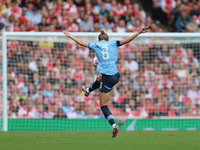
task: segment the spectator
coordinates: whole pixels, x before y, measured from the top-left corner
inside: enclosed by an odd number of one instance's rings
[[[181,13],[180,17],[179,15],[175,23],[175,31],[178,32],[186,32],[186,27],[189,22],[191,22],[191,20],[190,15],[189,17],[186,10],[183,10]]]
[[[171,13],[175,6],[175,0],[165,0],[167,1],[162,1],[161,6],[163,12],[162,16],[163,14],[163,18],[170,21],[171,17]],[[166,21],[165,24],[167,23]]]
[[[68,117],[64,114],[62,109],[60,108],[59,107],[57,114],[52,117],[55,118],[66,118]]]
[[[55,8],[55,12],[57,17],[58,16],[61,15],[63,8],[63,0],[57,0],[55,6],[56,4]]]
[[[48,102],[52,103],[51,104],[51,105],[55,105],[55,104],[61,108],[63,100],[63,96],[58,89],[54,89],[53,94],[53,96],[48,99]]]
[[[130,114],[129,112],[128,118],[136,118],[134,117],[144,118],[148,117],[148,113],[143,109],[142,110],[141,104],[137,104],[136,107],[135,111],[134,109]]]
[[[114,23],[114,12],[111,10],[110,10],[107,17],[108,21],[111,25],[112,27]]]
[[[198,91],[198,88],[196,84],[197,83],[193,83],[191,88],[192,89],[188,90],[187,96],[192,100],[192,104],[196,104],[196,102],[200,99],[200,95]]]
[[[26,30],[25,28],[26,32],[33,32],[34,30],[34,28],[32,28],[32,24],[31,21],[27,21],[26,26]]]
[[[76,87],[77,85],[76,79],[75,81],[72,77],[71,79],[71,72],[69,71],[67,71],[67,78],[65,84],[66,87]]]
[[[193,55],[193,50],[192,49],[188,49],[187,52],[187,56],[184,57],[183,60],[185,63],[185,65],[188,65],[189,63],[189,61],[191,61],[195,64],[195,68],[198,68],[199,66],[199,62],[197,58]]]
[[[59,24],[62,26],[63,29],[66,27],[67,27],[67,24],[68,24],[68,19],[69,19],[67,10],[64,9],[62,12],[61,16],[58,17],[58,22],[59,22]],[[82,11],[83,13],[84,11]],[[81,17],[83,17],[81,16]],[[73,17],[72,17],[73,18]],[[82,19],[83,19],[83,18]]]
[[[180,102],[179,101],[179,96],[180,95],[176,94],[174,96],[174,103],[173,101],[175,111],[178,113],[181,112],[182,108],[183,108],[183,104]]]
[[[96,22],[94,24],[94,32],[100,32],[99,24],[100,23]]]
[[[149,116],[154,117],[159,117],[165,115],[160,112],[160,104],[158,103],[154,103],[154,111],[149,114]]]
[[[9,20],[8,18],[9,21],[6,25],[6,31],[8,31],[12,32],[14,29],[14,24],[15,20],[14,15],[9,16]]]
[[[126,99],[122,102],[120,107],[121,107],[124,112],[126,112],[127,106],[129,110],[131,108],[132,110],[133,107],[133,102],[131,102],[129,101],[133,98],[132,93],[132,92],[127,90],[126,93]],[[131,106],[130,107],[127,105],[131,104]]]
[[[32,82],[35,87],[38,87],[40,84],[39,74],[35,72],[33,75],[33,79]]]
[[[181,48],[181,43],[179,41],[175,41],[175,54],[178,56],[182,56],[180,57],[187,56],[186,50],[182,47]]]
[[[125,21],[124,20],[120,20],[119,22],[119,26],[116,28],[117,32],[123,33],[126,32]]]
[[[27,6],[28,7],[27,10],[26,14],[28,18],[31,18],[33,14],[33,10],[34,6],[33,1],[28,1]]]
[[[19,108],[17,114],[18,117],[27,117],[27,112],[26,105],[26,101],[22,99],[20,99],[19,102]]]
[[[181,66],[179,67],[181,68],[176,70],[176,75],[180,78],[187,78],[189,76],[189,72],[186,68],[185,70],[185,66],[184,62],[181,62],[179,66]]]
[[[100,5],[100,15],[99,13],[100,17],[106,17],[108,13],[108,12],[105,7],[105,5],[106,4],[102,3]]]
[[[61,63],[60,59],[57,59],[55,63],[55,65],[52,71],[55,72],[57,79],[60,75]]]
[[[19,22],[22,24],[26,24],[28,20],[28,17],[26,15],[27,8],[23,8],[22,11],[22,13],[20,17],[18,17]]]
[[[133,32],[133,27],[134,29],[133,25],[129,24],[128,23],[126,30],[128,32]]]
[[[29,64],[29,69],[32,71],[36,71],[37,73],[38,69],[37,66],[38,56],[39,55],[35,54],[34,55],[31,62]]]
[[[5,26],[7,23],[7,9],[5,9],[1,11],[0,23],[1,23]]]
[[[99,15],[100,11],[99,13],[99,10],[95,9],[93,11],[93,19],[92,17],[93,23],[95,22],[99,22],[97,23],[102,22],[102,20],[100,16]]]
[[[64,113],[66,116],[69,112],[69,114],[73,112],[74,111],[74,107],[72,106],[73,102],[69,100],[69,97],[65,97],[64,100],[62,107]]]
[[[183,104],[189,100],[189,99],[188,95],[187,97],[188,89],[186,86],[183,90],[182,94],[179,96],[179,102],[183,103]]]
[[[37,111],[36,107],[34,106],[33,102],[30,97],[28,98],[27,99],[27,117],[30,118],[35,118],[35,114]],[[29,99],[29,100],[28,101],[28,99]]]
[[[138,63],[135,61],[131,59],[133,59],[131,55],[132,54],[129,54],[126,61],[125,62],[125,66],[128,67],[131,72],[131,75],[133,75],[135,71],[137,71],[139,68]]]
[[[119,106],[121,109],[121,105],[126,98],[126,96],[125,92],[126,92],[124,87],[122,86],[121,85],[118,89],[118,94],[116,94],[115,98],[114,96],[114,101],[113,102],[114,106],[118,108]]]
[[[18,118],[17,117],[15,113],[14,111],[13,113],[11,109],[8,109],[8,118],[14,119]]]
[[[160,107],[160,111],[163,116],[167,116],[168,106],[169,106],[168,103],[168,99],[165,95],[163,98],[162,96],[162,101]]]
[[[72,78],[78,82],[83,82],[85,77],[83,71],[81,70],[79,65],[76,65],[76,70],[73,74],[72,72]]]
[[[192,112],[192,104],[190,99],[188,99],[188,101],[184,103],[183,107],[181,111],[182,114],[185,115],[190,115]]]
[[[125,111],[127,114],[131,113],[135,108],[135,101],[132,99],[131,98],[128,102],[128,104],[126,104]]]
[[[83,21],[81,22],[80,27],[81,29],[82,27],[84,31],[93,31],[93,23],[88,14],[86,14]]]
[[[55,29],[62,29],[62,27],[58,22],[57,17],[55,17],[52,19],[52,23],[50,24],[54,25]]]
[[[22,13],[22,9],[18,6],[18,4],[16,0],[12,0],[12,7],[8,8],[8,16],[14,15],[15,18],[19,18],[20,17]]]
[[[77,24],[75,22],[73,18],[74,17],[69,17],[68,24],[68,31],[73,32],[78,32],[79,28]]]
[[[46,67],[49,61],[49,58],[47,53],[45,52],[43,52],[42,55],[42,60],[41,60],[44,67]]]
[[[165,74],[164,75],[163,81],[162,79],[159,83],[159,87],[160,89],[165,88],[171,89],[173,84],[168,78],[168,74],[167,73]]]
[[[169,105],[168,116],[172,117],[179,116],[179,112],[175,111],[174,106],[174,104],[172,103],[170,104]]]
[[[46,85],[46,89],[44,90],[43,91],[43,96],[47,98],[49,98],[53,96],[53,91],[51,83],[48,82]]]
[[[18,89],[25,87],[24,86],[24,76],[21,72],[18,76],[18,80],[17,78],[15,82],[16,84]]]
[[[36,89],[33,84],[29,84],[28,87],[28,93],[27,93],[33,101],[34,100],[36,99]]]
[[[24,96],[24,92],[22,88],[18,90],[18,96],[17,94],[16,98],[18,101],[21,100],[26,100],[28,98]]]
[[[192,4],[194,5],[193,6],[192,9],[189,14],[191,17],[195,16],[199,16],[200,14],[199,10],[199,6],[197,2],[196,2]]]
[[[41,31],[46,31],[48,26],[50,25],[47,23],[47,17],[46,16],[42,16],[42,20],[38,25]]]
[[[143,18],[146,19],[146,15],[145,12],[143,10],[141,10],[139,4],[137,3],[134,4],[134,7],[133,10],[135,11],[133,12],[134,16],[136,16],[137,18],[142,19],[141,21],[143,20]],[[140,17],[140,16],[142,16]],[[142,17],[142,18],[141,18]]]
[[[104,29],[106,33],[112,32],[111,27],[110,29],[109,22],[107,21],[102,25],[104,25]]]
[[[85,114],[83,117],[85,119],[98,119],[99,118],[98,115],[94,115],[94,107],[91,105],[87,105],[89,106],[86,106],[84,110]]]
[[[54,86],[58,84],[58,80],[56,76],[56,72],[52,71],[51,70],[50,75],[47,81],[53,85]]]
[[[172,21],[171,23],[173,27],[174,29],[175,27],[175,23],[177,19],[178,16],[180,16],[181,12],[184,8],[185,6],[182,2],[181,0],[176,0],[176,4],[175,8],[172,9],[172,13],[171,17]]]
[[[77,14],[77,8],[75,4],[74,5],[73,0],[67,0],[67,2],[63,4],[63,9],[65,9],[70,13],[68,14],[75,15]]]
[[[121,3],[118,3],[116,8],[114,10],[115,15],[119,17],[120,17],[125,14],[125,11],[124,11]]]
[[[130,0],[125,0],[124,3],[123,8],[126,12],[129,8],[130,9],[132,14],[133,12],[134,9],[132,8],[134,8],[133,3],[132,5]]]
[[[193,115],[197,116],[200,115],[200,105],[198,104],[197,103],[194,111],[193,110]]]
[[[46,67],[44,67],[41,60],[38,60],[37,63],[38,72],[39,76],[44,77],[47,73]]]
[[[133,29],[134,32],[137,32],[141,30],[142,28],[141,24],[141,20],[140,19],[136,19],[135,23],[135,27]]]
[[[131,8],[128,8],[125,13],[125,14],[120,17],[120,19],[125,21],[126,25],[129,21],[130,22]]]
[[[197,32],[198,26],[196,22],[197,18],[196,14],[195,16],[194,14],[192,17],[192,22],[188,23],[186,26],[186,30],[189,32]]]
[[[44,105],[43,104],[39,104],[37,110],[38,108],[38,112],[35,113],[35,118],[50,118],[50,116],[44,109]]]
[[[78,119],[82,118],[85,113],[82,109],[81,106],[82,103],[75,101],[74,104],[74,111],[70,113],[70,112],[67,113],[67,117],[70,118],[80,118]]]

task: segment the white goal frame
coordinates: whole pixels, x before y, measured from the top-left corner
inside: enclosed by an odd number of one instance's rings
[[[8,125],[7,106],[7,94],[4,94],[5,93],[7,93],[7,45],[6,43],[9,36],[17,36],[21,37],[25,36],[32,37],[36,36],[49,37],[49,36],[52,37],[56,36],[57,37],[64,37],[66,36],[62,33],[56,32],[3,32],[2,37],[2,63],[3,79],[2,77],[3,85],[2,87],[3,89],[3,131],[8,131]],[[169,37],[174,38],[183,37],[187,37],[200,38],[200,33],[147,33],[139,35],[139,37],[147,38],[152,37],[160,37],[164,38]],[[76,33],[70,33],[74,36],[79,37],[85,37],[83,36],[92,37],[96,37],[100,34],[91,32],[87,33],[88,32],[78,32]],[[127,37],[132,35],[135,33],[108,33],[108,36],[111,37]]]

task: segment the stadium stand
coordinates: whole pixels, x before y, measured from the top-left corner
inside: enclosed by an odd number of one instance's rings
[[[98,91],[95,92],[88,97],[84,97],[81,88],[82,84],[88,86],[94,81],[98,74],[91,66],[91,59],[95,55],[90,51],[75,44],[46,42],[9,41],[7,44],[8,48],[8,97],[9,117],[14,118],[18,117],[29,118],[101,118],[103,117],[99,108]],[[177,0],[153,0],[153,12],[152,17],[146,14],[138,3],[132,4],[130,0],[126,0],[122,3],[115,0],[66,0],[68,1],[60,0],[55,1],[47,0],[43,1],[39,0],[3,0],[0,4],[0,23],[1,31],[16,32],[61,32],[66,28],[71,32],[99,32],[102,28],[107,32],[136,32],[146,25],[150,26],[149,32],[163,32],[162,28],[158,27],[154,21],[159,20],[162,24],[173,26],[176,32],[200,32],[199,22],[200,18],[199,13],[199,1]],[[188,49],[179,43],[176,43],[173,50],[169,44],[159,45],[153,45],[147,44],[130,46],[132,45],[127,45],[119,50],[119,61],[118,68],[121,75],[120,81],[114,90],[111,99],[110,107],[114,116],[126,116],[130,118],[137,116],[144,118],[155,116],[163,116],[200,115],[200,71],[199,67],[200,53],[200,46],[198,43],[194,49]],[[121,53],[123,49],[126,49],[125,53]]]

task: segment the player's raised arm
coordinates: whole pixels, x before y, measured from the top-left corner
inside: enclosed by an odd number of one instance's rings
[[[80,39],[77,38],[71,35],[67,30],[63,30],[63,33],[69,38],[70,38],[78,44],[85,47],[88,47],[88,43],[85,42]]]
[[[129,37],[126,38],[120,41],[120,46],[126,44],[130,42],[140,34],[143,33],[147,32],[147,29],[150,27],[146,26],[143,28],[138,32]]]

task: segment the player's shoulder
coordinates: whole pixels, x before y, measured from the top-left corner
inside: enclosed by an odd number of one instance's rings
[[[111,39],[109,39],[109,42],[117,42],[115,40]]]
[[[116,45],[117,44],[115,40],[112,39],[108,41],[111,45],[112,44]]]

